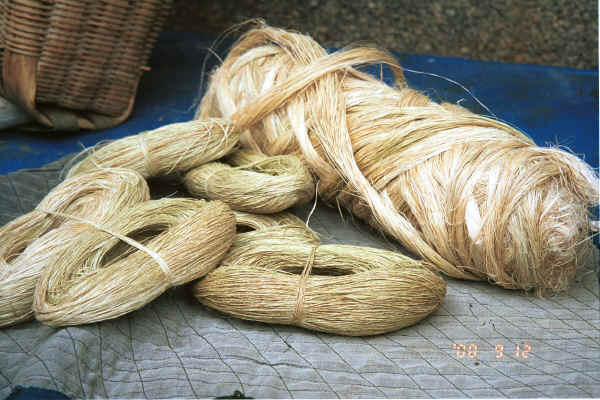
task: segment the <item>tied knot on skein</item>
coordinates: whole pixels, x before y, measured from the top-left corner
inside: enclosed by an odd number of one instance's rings
[[[407,87],[400,67],[391,55],[374,48],[355,48],[329,54],[309,36],[261,25],[241,36],[219,68],[212,73],[208,89],[197,111],[197,118],[222,117],[231,120],[242,133],[240,143],[269,155],[292,154],[299,156],[319,179],[319,196],[330,204],[340,204],[378,229],[395,238],[410,252],[430,262],[447,275],[463,279],[485,279],[507,288],[534,289],[539,295],[565,289],[579,266],[586,264],[593,247],[590,238],[590,207],[598,205],[598,177],[591,167],[574,155],[560,149],[539,147],[526,135],[505,123],[473,113],[457,105],[435,103],[422,94]],[[396,83],[393,87],[353,67],[368,64],[387,64],[394,72]]]
[[[158,164],[160,163],[155,162],[150,156],[147,145],[146,140],[147,132],[142,132],[134,136],[138,139],[140,150],[142,154],[143,164],[143,171],[146,171],[147,176],[151,177],[160,175]],[[167,174],[175,167],[175,163],[166,173]]]
[[[297,324],[302,322],[303,315],[304,309],[304,297],[306,286],[307,281],[313,267],[315,259],[315,255],[318,248],[318,245],[313,247],[307,260],[306,264],[301,273],[299,277],[297,294],[296,303],[292,317],[292,324]]]
[[[237,224],[256,229],[251,231],[238,233],[221,264],[192,286],[193,295],[204,305],[243,319],[272,323],[293,325],[324,332],[355,336],[382,334],[415,324],[437,309],[446,294],[446,284],[439,274],[430,270],[428,263],[394,252],[369,247],[321,244],[318,237],[309,228],[284,214],[277,216],[252,216],[236,213]]]

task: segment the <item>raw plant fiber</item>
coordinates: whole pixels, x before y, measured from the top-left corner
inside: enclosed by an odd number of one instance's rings
[[[237,233],[232,245],[225,258],[225,260],[238,257],[240,252],[244,252],[246,247],[252,245],[257,238],[260,239],[262,244],[266,246],[269,243],[278,244],[284,237],[286,241],[290,241],[312,245],[318,245],[321,243],[319,235],[305,224],[302,220],[292,214],[286,213],[280,213],[268,215],[256,214],[234,211],[236,219]]]
[[[125,169],[106,169],[70,178],[57,186],[43,199],[35,210],[12,221],[0,229],[0,326],[7,326],[33,319],[32,303],[35,286],[41,273],[55,263],[55,259],[76,239],[82,229],[89,229],[88,225],[81,226],[82,223],[44,212],[67,214],[101,223],[124,208],[146,201],[150,198],[149,190],[145,180],[134,171]]]
[[[186,174],[183,181],[186,188],[193,196],[214,200],[221,200],[235,210],[264,214],[276,213],[298,204],[304,204],[310,201],[316,193],[311,175],[300,159],[292,155],[266,156],[261,153],[251,150],[239,150],[229,157],[229,162],[232,166],[219,162],[208,163],[192,170]]]
[[[164,199],[150,201],[125,209],[97,229],[82,230],[79,235],[56,261],[54,266],[43,273],[36,287],[33,307],[36,318],[47,325],[60,326],[85,324],[115,318],[140,308],[158,296],[170,287],[183,284],[201,277],[218,265],[230,246],[235,235],[235,218],[231,210],[223,203],[189,199]]]
[[[238,225],[238,234],[245,228],[248,230],[260,230],[273,227],[290,226],[303,227],[307,228],[305,222],[293,214],[284,212],[276,213],[267,215],[261,214],[256,214],[239,211],[234,211],[237,227]]]
[[[465,279],[485,279],[507,288],[534,289],[538,296],[565,289],[578,267],[586,263],[592,248],[589,207],[599,205],[598,176],[588,165],[574,155],[560,149],[539,147],[523,133],[500,121],[475,114],[457,105],[436,103],[406,86],[400,67],[391,55],[373,48],[354,48],[329,54],[309,36],[261,25],[242,36],[219,68],[213,72],[208,89],[197,111],[197,118],[222,117],[230,119],[243,134],[240,143],[269,155],[297,154],[319,178],[319,195],[332,205],[340,204],[378,229],[395,238],[410,252],[430,262],[447,275]],[[395,73],[396,83],[393,87],[352,67],[375,63],[388,64]]]
[[[92,148],[90,154],[72,167],[68,173],[68,177],[102,168],[120,167],[133,169],[146,178],[167,175],[171,173],[183,173],[195,167],[220,158],[226,155],[234,149],[239,139],[239,135],[225,119],[210,119],[203,121],[194,121],[170,124],[153,130],[126,137],[107,144],[96,150]]]
[[[243,319],[272,323],[294,325],[318,331],[354,336],[374,335],[392,331],[417,323],[438,308],[445,295],[446,289],[445,281],[436,273],[427,268],[427,263],[394,252],[366,247],[342,245],[323,245],[292,236],[284,231],[277,233],[277,227],[265,230],[258,230],[237,236],[231,249],[219,267],[194,284],[193,293],[202,304]]]

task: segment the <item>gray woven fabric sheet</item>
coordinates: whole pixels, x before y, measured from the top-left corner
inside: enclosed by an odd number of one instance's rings
[[[33,385],[61,391],[72,397],[129,398],[190,398],[232,395],[236,389],[255,398],[362,398],[570,397],[600,397],[600,324],[597,263],[579,271],[573,287],[566,293],[545,300],[482,283],[448,279],[447,295],[440,309],[418,325],[392,333],[373,337],[353,338],[313,332],[298,328],[243,321],[208,309],[196,302],[184,286],[172,289],[144,308],[119,319],[84,326],[56,329],[32,322],[0,330],[0,398],[7,396],[15,385]],[[0,176],[0,225],[32,209],[58,181],[63,160],[34,171],[22,171]],[[354,244],[390,248],[395,247],[349,217],[341,218],[338,211],[319,206],[310,219],[310,226],[322,234],[325,242]],[[297,209],[296,213],[304,219],[308,209]]]

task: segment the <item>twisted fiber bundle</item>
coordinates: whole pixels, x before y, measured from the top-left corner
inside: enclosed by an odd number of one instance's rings
[[[445,295],[446,288],[445,281],[437,274],[426,268],[426,264],[397,253],[366,247],[339,245],[321,245],[317,242],[304,239],[301,232],[296,236],[284,231],[277,232],[277,227],[238,235],[230,251],[219,267],[194,284],[193,293],[202,304],[240,318],[271,323],[295,325],[319,331],[356,336],[381,334],[411,325],[421,320],[438,308]]]
[[[223,201],[231,207],[236,210],[265,214],[277,213],[294,205],[307,203],[315,194],[313,181],[309,171],[297,157],[288,155],[269,157],[251,150],[242,150],[233,154],[229,159],[229,163],[235,166],[235,168],[223,163],[215,162],[203,165],[188,172],[184,178],[184,185],[191,194],[198,197]]]
[[[56,257],[63,252],[78,235],[82,227],[79,222],[66,220],[62,217],[49,214],[43,211],[64,213],[101,223],[105,219],[109,218],[121,209],[149,199],[149,189],[144,179],[134,171],[123,169],[106,169],[74,177],[63,182],[55,188],[40,202],[37,209],[14,220],[0,229],[0,311],[0,326],[7,326],[26,321],[33,318],[32,306],[34,289],[40,275],[44,270],[53,265]]]
[[[197,113],[198,118],[227,117],[244,133],[240,142],[268,154],[298,154],[319,178],[319,194],[331,203],[340,203],[356,215],[395,238],[412,253],[425,259],[450,276],[467,279],[486,279],[507,288],[535,289],[539,295],[564,289],[578,266],[584,264],[591,248],[589,207],[598,205],[598,178],[589,166],[573,155],[555,148],[539,148],[524,134],[502,122],[474,114],[456,105],[438,104],[406,86],[400,67],[390,55],[373,48],[354,48],[329,55],[311,37],[261,25],[245,34],[232,49],[223,63],[212,75],[209,87]],[[387,63],[396,74],[396,86],[392,87],[351,67],[371,63]]]
[[[223,203],[188,199],[161,199],[143,203],[123,210],[101,226],[103,230],[81,230],[79,235],[56,261],[54,267],[45,271],[40,278],[35,291],[33,307],[37,319],[46,324],[54,326],[85,324],[118,317],[142,307],[172,286],[180,285],[200,277],[216,267],[230,246],[235,235],[235,218],[230,209]],[[138,242],[138,249],[132,249],[120,242],[125,235]],[[139,250],[139,244],[146,247]],[[122,235],[120,240],[115,234]]]
[[[239,135],[226,120],[214,118],[203,121],[193,121],[166,125],[159,128],[123,138],[110,143],[96,150],[72,167],[68,173],[69,177],[100,168],[117,167],[130,168],[140,173],[145,178],[164,175],[174,172],[185,172],[199,165],[221,158],[233,150],[239,139]]]

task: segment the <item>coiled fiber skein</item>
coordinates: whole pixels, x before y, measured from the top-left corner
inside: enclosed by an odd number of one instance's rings
[[[499,121],[472,113],[456,105],[439,104],[406,86],[400,67],[392,56],[374,48],[356,48],[329,54],[309,36],[261,25],[245,33],[234,46],[220,67],[212,73],[209,86],[197,112],[196,118],[221,117],[230,119],[243,133],[241,143],[270,155],[292,153],[300,156],[319,178],[319,196],[331,204],[339,203],[378,229],[394,237],[413,254],[429,261],[449,276],[473,280],[485,279],[507,288],[535,289],[539,295],[565,289],[578,266],[584,263],[593,246],[589,238],[591,226],[589,207],[598,205],[598,178],[590,167],[575,156],[559,149],[539,147],[523,133]],[[386,63],[395,73],[396,85],[392,87],[352,67],[373,63]]]
[[[64,181],[49,192],[34,210],[17,218],[0,228],[0,327],[12,325],[33,319],[32,301],[35,287],[43,271],[54,266],[59,258],[77,237],[81,235],[81,231],[89,229],[88,225],[63,217],[66,215],[101,223],[123,210],[133,206],[150,198],[149,188],[142,176],[132,170],[117,168],[107,168],[73,177]]]

